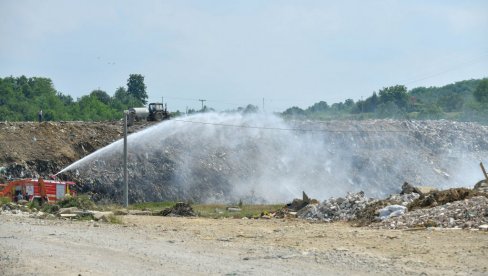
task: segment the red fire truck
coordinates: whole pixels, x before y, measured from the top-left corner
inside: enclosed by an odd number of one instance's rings
[[[0,184],[0,197],[9,197],[12,201],[25,200],[31,201],[38,200],[42,202],[54,203],[59,200],[63,199],[67,195],[76,196],[76,192],[70,188],[77,183],[69,181],[45,180],[41,178],[36,179],[32,178],[27,179],[21,179],[11,181],[6,184]]]

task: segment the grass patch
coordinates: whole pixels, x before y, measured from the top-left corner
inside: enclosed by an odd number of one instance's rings
[[[97,207],[93,201],[86,195],[78,195],[80,196],[72,197],[67,197],[57,202],[57,205],[62,208],[75,207],[86,210],[88,209],[93,210]]]
[[[240,218],[245,217],[254,218],[260,217],[262,213],[266,214],[277,210],[283,207],[285,205],[283,204],[255,205],[240,204],[236,205],[214,204],[190,204],[196,214],[200,217],[213,218]],[[129,209],[152,211],[153,212],[158,212],[174,206],[177,202],[146,202],[144,203],[138,203],[130,205]],[[239,207],[242,211],[228,211],[226,207]]]
[[[34,200],[30,202],[29,201],[28,206],[31,210],[32,209],[40,210],[41,208],[41,206],[38,200]]]
[[[216,218],[244,218],[242,217],[256,218],[260,217],[262,213],[267,214],[273,212],[279,209],[285,205],[283,204],[257,205],[249,205],[243,204],[239,207],[242,211],[231,211],[233,212],[227,210],[228,205],[218,204],[197,204],[192,206],[193,210],[201,217]]]
[[[0,197],[0,206],[5,205],[3,204],[7,204],[11,202],[11,199],[8,197]]]
[[[118,204],[97,204],[96,207],[97,210],[102,211],[116,211],[125,208],[122,205]]]
[[[53,214],[57,213],[58,212],[60,208],[59,205],[51,204],[44,204],[41,209],[41,211],[46,213]]]
[[[118,217],[114,215],[111,215],[107,216],[107,222],[113,224],[123,224],[123,221]]]
[[[141,210],[148,211],[158,211],[171,207],[177,203],[175,202],[146,202],[142,203],[138,203],[129,205],[129,209]]]

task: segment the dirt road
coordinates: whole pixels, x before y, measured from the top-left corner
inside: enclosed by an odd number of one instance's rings
[[[399,231],[356,228],[341,223],[327,224],[310,223],[299,220],[252,220],[123,216],[124,224],[110,224],[86,221],[42,220],[19,216],[2,214],[0,218],[0,274],[5,275],[248,275],[389,275],[397,274],[410,275],[488,275],[488,232],[457,230],[443,230]]]

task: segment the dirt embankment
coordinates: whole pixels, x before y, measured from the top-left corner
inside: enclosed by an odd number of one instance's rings
[[[123,137],[123,126],[121,122],[117,121],[95,122],[69,121],[71,122],[0,122],[0,167],[4,168],[2,172],[5,176],[14,178],[23,177],[48,176],[57,172],[68,165]],[[151,123],[138,123],[128,128],[129,134],[151,125]]]
[[[18,177],[28,177],[38,175],[45,176],[55,173],[65,166],[110,143],[118,139],[122,136],[122,125],[118,122],[44,122],[40,123],[30,122],[0,122],[0,166],[6,168],[5,176]]]

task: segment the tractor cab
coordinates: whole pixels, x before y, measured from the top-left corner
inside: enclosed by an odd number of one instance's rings
[[[162,103],[150,103],[149,106],[149,111],[150,113],[158,111],[163,111],[164,109],[164,107]]]

